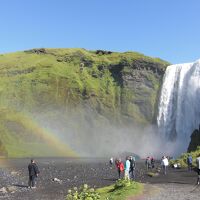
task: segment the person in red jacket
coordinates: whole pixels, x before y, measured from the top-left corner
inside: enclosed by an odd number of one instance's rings
[[[119,179],[121,178],[121,174],[124,170],[124,165],[121,161],[121,159],[116,159],[115,163],[117,168]]]

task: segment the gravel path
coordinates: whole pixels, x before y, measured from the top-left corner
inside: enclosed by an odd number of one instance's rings
[[[200,185],[196,185],[197,176],[196,172],[192,171],[189,172],[187,169],[169,169],[167,175],[162,174],[162,172],[156,177],[151,177],[151,178],[146,176],[143,180],[144,183],[148,183],[145,186],[144,194],[138,197],[135,197],[129,200],[196,200],[200,199]]]
[[[186,185],[174,184],[157,184],[153,185],[156,186],[160,189],[159,190],[158,192],[151,195],[147,195],[141,198],[141,200],[196,200],[200,199],[200,186],[189,185],[185,184]]]

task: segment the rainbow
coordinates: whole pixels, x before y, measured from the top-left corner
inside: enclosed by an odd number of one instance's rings
[[[45,145],[49,147],[53,153],[52,157],[53,156],[66,157],[78,157],[78,154],[73,150],[64,142],[59,138],[52,132],[46,128],[42,127],[35,119],[28,114],[23,112],[17,112],[13,110],[9,110],[5,116],[6,120],[12,121],[16,122],[20,124],[27,130],[32,134],[38,137],[44,143],[44,147]],[[45,157],[44,156],[41,151],[41,157]],[[49,157],[51,156],[49,151]]]
[[[65,143],[60,139],[52,132],[46,128],[42,127],[41,126],[35,119],[29,116],[28,120],[29,119],[30,120],[29,127],[30,127],[34,130],[33,133],[37,136],[39,136],[43,138],[53,149],[57,150],[59,154],[57,154],[61,156],[72,157],[77,157],[78,155]],[[27,118],[28,116],[29,115],[24,116]]]

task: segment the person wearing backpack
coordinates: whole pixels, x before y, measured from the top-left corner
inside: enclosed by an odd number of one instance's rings
[[[115,163],[117,168],[119,180],[121,178],[121,174],[124,170],[124,165],[121,161],[121,159],[116,159]]]
[[[129,158],[130,164],[130,169],[129,173],[132,180],[133,179],[134,181],[135,177],[135,167],[136,169],[135,157],[130,156],[130,160]]]
[[[188,155],[187,159],[188,171],[191,171],[192,169],[192,156],[190,155]]]
[[[38,166],[36,164],[34,159],[31,159],[31,162],[28,166],[29,177],[28,186],[30,188],[36,188],[36,178],[37,178],[39,173],[40,173],[38,169]]]

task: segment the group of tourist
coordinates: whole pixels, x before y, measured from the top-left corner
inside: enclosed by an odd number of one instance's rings
[[[136,166],[135,157],[133,156],[127,156],[126,159],[125,164],[120,160],[122,159],[115,159],[115,163],[118,173],[118,175],[119,179],[123,177],[123,172],[124,174],[124,178],[128,180],[131,179],[135,180],[135,170]],[[112,165],[114,161],[112,157],[110,160],[110,164]]]
[[[128,180],[130,179],[135,180],[136,170],[136,164],[135,157],[133,156],[127,156],[126,159],[127,160],[123,163],[120,158],[116,159],[115,158],[115,163],[117,170],[119,179],[124,177],[124,178]],[[152,157],[148,156],[145,161],[146,168],[147,170],[155,168],[155,159]],[[163,170],[163,172],[166,176],[167,170],[167,168],[169,164],[168,158],[165,156],[163,156],[161,162],[161,166]],[[112,158],[110,158],[110,165],[112,166],[114,162],[114,159]]]
[[[155,166],[155,159],[152,157],[148,156],[145,161],[146,169],[148,170],[152,168],[152,170]]]
[[[169,161],[167,157],[165,156],[163,156],[161,162],[161,166],[163,170],[165,175],[166,175],[167,171],[167,167],[169,166]]]
[[[155,168],[155,159],[152,157],[148,156],[145,161],[146,168],[147,172],[150,168],[151,169]],[[169,160],[167,156],[163,156],[161,160],[161,167],[163,171],[163,172],[166,176],[167,170],[167,168],[169,164]]]
[[[136,166],[135,157],[131,156],[127,156],[126,159],[125,164],[120,160],[122,159],[117,159],[116,158],[115,163],[118,173],[119,180],[121,177],[122,179],[123,173],[125,179],[135,179],[135,172]],[[167,169],[169,165],[169,161],[170,157],[168,156],[163,156],[161,160],[161,161],[160,165],[164,175],[168,174],[167,173]],[[153,157],[149,156],[145,159],[145,163],[146,169],[147,170],[155,168],[155,160]],[[198,180],[197,182],[199,185],[200,181],[200,157],[196,159],[198,160],[197,164]],[[190,154],[187,159],[188,166],[188,170],[192,171],[192,158]],[[111,166],[114,162],[114,160],[112,157],[110,160],[110,164]]]
[[[135,180],[136,161],[134,156],[127,156],[126,159],[125,164],[120,160],[122,159],[115,159],[115,163],[118,173],[118,175],[119,179],[124,177],[125,179],[130,180],[130,179]],[[29,188],[36,188],[36,181],[35,181],[39,174],[38,166],[36,164],[34,159],[32,159],[30,164],[28,165],[29,179],[29,184],[28,182]],[[167,172],[167,168],[169,165],[169,159],[165,156],[163,156],[161,160],[161,167],[163,170],[163,172],[166,176]],[[150,157],[148,156],[145,161],[146,169],[148,170],[155,167],[155,159],[152,157]],[[197,182],[198,186],[200,183],[200,153],[199,155],[196,159],[196,170],[198,175]],[[193,159],[191,155],[188,155],[187,160],[188,169],[190,172],[193,168]],[[114,164],[114,160],[112,157],[110,160],[110,164],[111,166]]]

